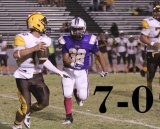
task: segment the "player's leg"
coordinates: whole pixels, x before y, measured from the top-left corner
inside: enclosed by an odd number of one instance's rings
[[[42,73],[38,73],[40,74],[34,74],[32,80],[31,79],[32,85],[30,89],[34,97],[36,98],[37,102],[33,104],[32,104],[31,108],[31,112],[39,111],[43,109],[44,108],[49,105],[49,92],[50,94],[49,89],[47,86],[44,82],[43,76]]]
[[[2,55],[0,55],[0,75],[3,75],[3,71],[2,70],[3,64]]]
[[[7,74],[10,75],[9,67],[8,64],[7,59],[8,61],[8,55],[4,55],[4,63],[5,69]]]
[[[62,84],[64,99],[64,103],[66,114],[66,118],[64,122],[62,123],[65,124],[71,124],[73,122],[72,111],[72,98],[73,90],[75,82],[74,74],[74,70],[69,69],[65,68],[64,71],[65,71],[69,74],[71,78],[62,78]]]
[[[152,89],[152,82],[155,75],[155,73],[157,69],[158,64],[156,63],[156,59],[154,54],[154,58],[151,52],[148,52],[147,55],[147,86],[151,91]]]
[[[129,71],[127,69],[127,63],[126,52],[122,52],[121,55],[123,60],[124,68],[124,72],[125,72]]]
[[[136,55],[134,54],[133,53],[132,58],[133,70],[134,74],[136,71]]]
[[[109,52],[108,50],[108,60],[111,68],[111,72],[114,73],[113,62],[112,53],[111,49]]]
[[[22,125],[21,125],[26,115],[30,110],[31,102],[31,97],[29,89],[29,85],[28,80],[20,79],[16,79],[17,86],[18,90],[18,94],[19,100],[21,104],[21,105],[17,112],[16,111],[16,116],[14,124],[15,125],[11,128],[16,129],[21,129],[22,127]]]
[[[129,70],[131,59],[131,55],[129,53],[128,58],[128,62],[127,69]]]
[[[76,83],[77,95],[78,99],[76,100],[78,100],[78,104],[81,106],[83,106],[83,101],[85,101],[87,99],[88,95],[89,88],[88,77],[88,71],[86,70],[79,70],[78,72],[78,69],[75,73],[76,82],[74,83]]]
[[[117,70],[117,74],[119,72],[120,66],[121,56],[119,52],[119,55],[117,57],[117,69],[116,67]]]

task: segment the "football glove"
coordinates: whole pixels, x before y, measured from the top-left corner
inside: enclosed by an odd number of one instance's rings
[[[70,75],[64,71],[62,71],[58,74],[63,78],[63,77],[66,78],[70,78]]]
[[[99,73],[101,77],[104,77],[108,75],[108,72],[105,72],[103,71]]]
[[[70,66],[76,69],[81,69],[82,68],[84,64],[80,62],[73,62],[69,65],[72,65]]]

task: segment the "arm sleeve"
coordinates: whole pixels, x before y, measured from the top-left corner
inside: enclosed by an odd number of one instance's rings
[[[55,73],[60,74],[61,74],[61,71],[58,69],[47,59],[43,64],[43,66],[47,68],[49,70]]]

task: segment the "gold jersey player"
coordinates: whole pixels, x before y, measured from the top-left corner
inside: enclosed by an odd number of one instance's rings
[[[141,32],[140,40],[141,42],[146,44],[147,46],[147,87],[151,89],[152,91],[152,82],[156,72],[158,66],[160,66],[160,5],[156,5],[153,9],[153,17],[151,17],[147,18],[142,21],[142,26],[143,28]]]
[[[43,109],[44,108],[49,105],[49,90],[47,86],[44,81],[42,74],[42,68],[45,67],[53,72],[57,73],[58,74],[62,77],[69,77],[66,73],[57,69],[48,59],[48,47],[50,46],[51,42],[50,38],[49,38],[44,34],[46,29],[47,20],[45,16],[43,14],[39,13],[34,13],[29,16],[26,21],[27,22],[27,26],[30,31],[30,32],[21,33],[15,36],[14,43],[14,51],[13,55],[16,60],[17,60],[19,68],[14,72],[14,75],[16,82],[18,90],[18,95],[20,102],[21,105],[16,114],[14,125],[11,129],[22,129],[22,122],[24,122],[24,125],[28,128],[30,128],[30,112],[38,111]],[[37,102],[33,104],[31,104],[31,92],[35,98],[36,98]]]

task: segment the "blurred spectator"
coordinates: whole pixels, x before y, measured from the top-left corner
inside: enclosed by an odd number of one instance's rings
[[[70,23],[68,22],[64,22],[66,23],[63,23],[62,27],[60,29],[61,32],[65,32],[66,33],[70,32]]]
[[[114,5],[115,1],[114,3],[114,0],[105,0],[106,6],[106,10],[109,11],[114,11],[115,10]]]
[[[64,7],[64,0],[53,0],[56,5],[56,6],[60,7]]]
[[[134,15],[135,11],[134,7],[132,6],[130,6],[128,10],[129,13],[130,11],[131,15]]]
[[[4,40],[2,35],[0,35],[0,75],[3,75],[5,71],[9,76],[10,74],[9,69],[7,61],[8,60],[7,49],[7,41]],[[4,70],[3,68],[4,65]]]
[[[42,6],[46,6],[47,4],[47,0],[38,0],[39,5]]]
[[[104,0],[100,0],[99,9],[99,11],[106,11],[106,8],[107,6]]]
[[[152,15],[153,7],[153,3],[151,2],[147,5],[146,14],[147,15]]]
[[[119,31],[118,27],[116,23],[112,23],[112,25],[110,29],[111,35],[115,36],[113,37],[118,37],[119,35]]]
[[[91,11],[99,11],[100,5],[100,0],[92,0],[92,4]]]

